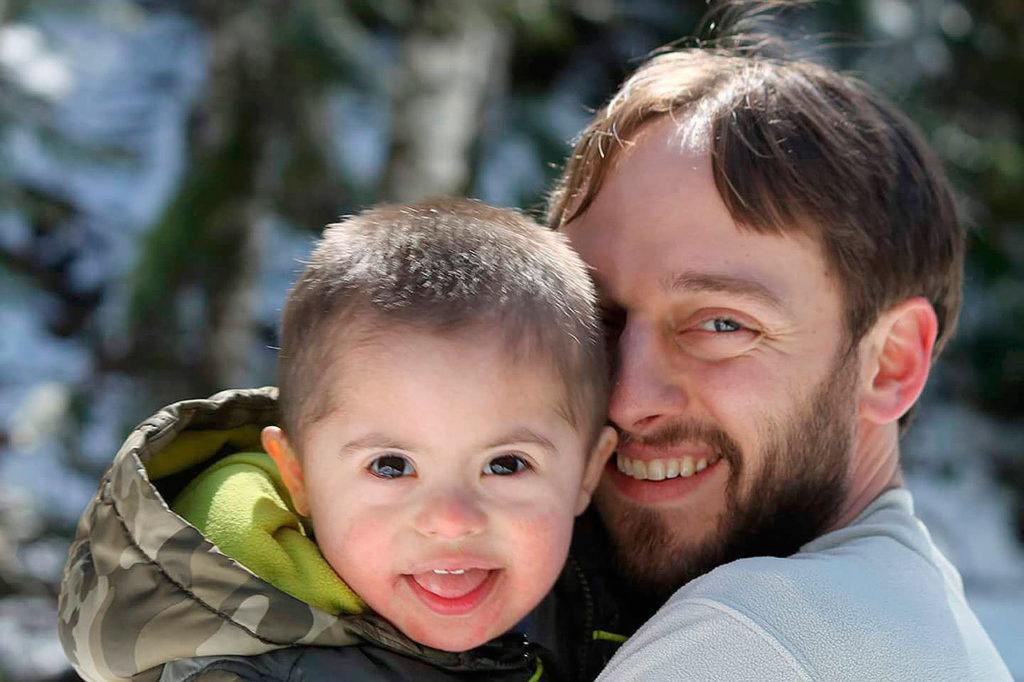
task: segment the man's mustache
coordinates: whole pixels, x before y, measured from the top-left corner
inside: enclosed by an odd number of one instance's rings
[[[685,443],[705,443],[736,469],[741,465],[741,448],[725,431],[713,425],[693,420],[671,422],[656,430],[639,434],[632,433],[613,425],[618,433],[620,447],[630,444],[652,447],[669,447],[681,445]]]

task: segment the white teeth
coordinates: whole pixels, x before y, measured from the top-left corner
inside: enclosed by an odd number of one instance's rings
[[[704,470],[718,459],[715,457],[711,463],[707,458],[701,458],[695,461],[692,456],[669,459],[657,459],[648,461],[637,459],[632,459],[616,454],[616,466],[620,472],[637,480],[645,480],[658,481],[680,477],[689,477]]]
[[[433,573],[440,575],[461,575],[465,573],[465,569],[454,569],[450,570],[442,569],[433,569]]]

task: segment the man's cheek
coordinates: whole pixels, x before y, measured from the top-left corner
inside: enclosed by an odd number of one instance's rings
[[[692,384],[696,388],[698,402],[727,433],[731,428],[741,424],[751,415],[764,411],[766,405],[770,408],[781,400],[788,400],[793,391],[792,367],[788,372],[783,367],[771,365],[759,359],[749,358],[739,358],[720,363],[704,365],[692,375]]]

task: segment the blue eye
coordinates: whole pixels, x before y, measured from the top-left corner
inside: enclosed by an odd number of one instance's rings
[[[505,476],[513,475],[530,468],[526,461],[517,455],[501,455],[490,460],[483,468],[483,474]]]
[[[730,318],[722,317],[717,317],[702,322],[698,327],[703,331],[722,333],[727,333],[736,332],[744,329],[743,325]]]
[[[412,475],[416,472],[410,461],[402,455],[384,455],[376,458],[369,464],[368,469],[375,476],[386,479],[393,479]]]

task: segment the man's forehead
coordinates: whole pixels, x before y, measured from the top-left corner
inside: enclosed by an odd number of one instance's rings
[[[710,168],[711,140],[710,122],[705,118],[693,114],[682,116],[663,114],[651,119],[643,124],[630,136],[620,142],[621,148],[620,153],[613,158],[609,168],[609,174],[625,164],[636,165],[638,161],[649,161],[653,159],[670,159],[683,162],[683,166],[699,172],[705,165]]]
[[[590,268],[600,298],[618,300],[651,296],[676,298],[695,294],[731,296],[782,312],[792,309],[793,301],[805,296],[807,287],[813,282],[831,288],[833,276],[819,243],[802,233],[766,234],[743,229],[733,224],[715,230],[698,220],[673,226],[644,221],[618,223],[618,217],[594,214],[570,227],[570,238]]]
[[[698,212],[709,219],[719,219],[735,225],[725,209],[713,178],[710,151],[685,141],[689,133],[680,131],[673,121],[664,117],[665,123],[649,123],[636,137],[629,141],[610,165],[586,210],[566,228],[581,220],[586,225],[588,214],[599,213],[601,218],[611,215],[622,215],[625,220],[631,214],[668,219],[682,213],[693,214]]]
[[[709,157],[711,149],[711,122],[707,116],[696,110],[683,116],[671,113],[662,115],[652,119],[640,127],[634,136],[634,145],[645,144],[662,147],[666,153],[677,153],[697,159],[705,159]]]
[[[590,165],[580,167],[575,176],[581,182],[574,194],[566,199],[563,215],[573,219],[555,227],[560,230],[564,230],[586,212],[606,187],[610,178],[619,174],[622,165],[631,160],[629,165],[637,165],[636,156],[641,149],[642,163],[646,163],[652,155],[658,153],[677,158],[684,155],[690,158],[689,168],[698,173],[704,166],[710,167],[710,123],[706,118],[693,114],[682,116],[669,113],[660,114],[641,124],[627,135],[620,136],[617,131],[597,141],[599,152],[590,163],[604,167],[599,170]],[[580,207],[584,204],[588,207],[580,212]]]

